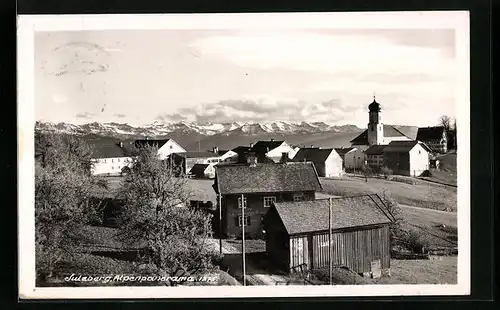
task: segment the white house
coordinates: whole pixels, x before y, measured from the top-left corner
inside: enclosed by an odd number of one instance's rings
[[[185,153],[186,151],[182,146],[172,139],[144,139],[142,140],[137,140],[134,142],[135,146],[139,148],[147,145],[151,147],[154,146],[158,148],[158,152],[160,159],[164,160],[168,158],[171,154],[176,153]]]
[[[92,164],[91,173],[94,175],[110,175],[108,176],[120,175],[124,167],[129,167],[132,163],[132,158],[130,154],[129,150],[123,142],[117,143],[112,143],[100,145],[95,145],[91,160]]]
[[[206,179],[211,179],[215,178],[215,165],[211,164],[195,164],[191,169],[189,173],[195,177],[197,178]]]
[[[345,173],[343,167],[343,161],[341,157],[335,150],[331,148],[327,149],[317,148],[300,148],[293,158],[293,162],[312,162],[314,165],[319,177],[342,177]]]
[[[257,156],[257,159],[260,161],[264,159],[264,158],[268,158],[277,163],[281,160],[283,153],[287,153],[289,160],[293,158],[296,152],[296,150],[285,141],[276,141],[273,139],[266,141],[259,141],[252,145],[251,146],[249,151]]]
[[[385,146],[383,151],[384,153],[384,164],[396,174],[412,176],[420,176],[424,171],[429,169],[430,165],[430,155],[432,152],[430,148],[424,143],[419,141],[414,140],[412,141],[394,141]]]

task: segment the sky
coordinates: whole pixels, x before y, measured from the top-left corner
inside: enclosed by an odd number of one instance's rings
[[[455,31],[451,29],[280,29],[252,30],[224,29],[220,30],[179,29],[175,30],[122,30],[37,32],[35,36],[35,120],[80,124],[94,122],[112,122],[143,125],[155,122],[195,121],[200,123],[251,122],[269,123],[274,121],[305,122],[321,121],[333,125],[353,124],[365,128],[368,121],[367,107],[375,95],[382,108],[382,122],[389,124],[424,126],[436,125],[441,114],[455,117],[457,101],[457,65],[455,45]]]

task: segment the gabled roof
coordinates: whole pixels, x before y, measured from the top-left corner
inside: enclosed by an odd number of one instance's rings
[[[219,157],[219,154],[217,153],[206,151],[204,152],[192,152],[174,153],[177,155],[181,157],[188,158],[204,158],[215,157]]]
[[[391,222],[391,218],[383,212],[383,205],[380,199],[377,195],[362,195],[364,196],[332,198],[332,229],[337,230],[372,225],[386,224]],[[311,232],[328,231],[329,227],[329,199],[319,200],[295,202],[284,202],[274,203],[273,206],[277,212],[289,235]]]
[[[399,130],[393,126],[384,124],[383,127],[383,131],[384,137],[407,137],[406,135]],[[367,145],[368,143],[368,131],[366,128],[366,130],[349,142],[354,145]]]
[[[172,139],[139,139],[141,140],[136,140],[134,143],[136,147],[143,147],[147,145],[147,146],[160,148],[166,143]]]
[[[405,153],[409,152],[412,149],[418,144],[420,144],[427,152],[432,153],[431,149],[424,143],[419,141],[413,140],[411,141],[393,141],[386,145],[383,152],[386,153],[392,153],[396,152]]]
[[[252,167],[246,164],[226,165],[216,166],[216,183],[214,188],[220,187],[220,193],[225,194],[264,193],[269,192],[285,192],[308,191],[318,191],[322,189],[315,167],[312,163],[303,163],[289,162],[284,164],[270,163],[259,163]]]
[[[232,151],[238,154],[239,155],[243,155],[249,152],[251,148],[250,146],[239,146],[237,147],[232,149]]]
[[[383,153],[383,151],[386,146],[387,145],[372,145],[367,149],[363,152],[367,155],[382,155]]]
[[[259,141],[254,144],[253,147],[251,147],[250,151],[254,152],[258,155],[262,155],[278,147],[284,143],[283,139],[279,141],[272,140],[268,140],[270,141]]]
[[[335,151],[341,156],[343,156],[350,151],[356,148],[352,147],[343,147],[341,148],[335,148]]]
[[[196,176],[200,176],[200,177],[204,176],[205,170],[211,165],[207,164],[196,164],[191,168],[190,173]]]
[[[416,139],[420,141],[424,141],[441,140],[446,129],[442,126],[436,126],[434,127],[424,127],[418,128],[417,136]]]
[[[111,142],[109,143],[100,143],[94,145],[92,154],[92,158],[96,159],[101,158],[109,158],[128,157],[132,156],[132,147],[131,142],[122,142],[124,147],[120,146],[120,142],[115,143]]]
[[[309,161],[315,163],[324,163],[330,155],[335,150],[331,149],[309,148],[301,148],[293,158],[293,161],[298,162]]]

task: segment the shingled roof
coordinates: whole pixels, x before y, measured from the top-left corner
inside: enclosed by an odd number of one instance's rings
[[[293,161],[298,162],[309,161],[315,163],[324,163],[330,155],[334,150],[330,148],[331,149],[309,148],[300,148],[300,149],[297,153],[293,158]]]
[[[109,142],[105,143],[98,143],[93,145],[92,152],[92,158],[111,158],[128,157],[132,156],[132,146],[131,142],[122,142],[122,145],[120,145],[120,142]]]
[[[245,164],[229,165],[216,166],[216,182],[214,185],[214,189],[220,188],[220,193],[225,194],[262,193],[271,192],[285,192],[308,191],[318,191],[322,189],[317,173],[312,163],[302,163],[290,162],[281,164],[269,163],[257,164],[253,167]]]
[[[399,130],[393,126],[384,124],[383,127],[383,131],[384,137],[407,137],[406,135]],[[354,145],[367,145],[368,143],[368,131],[366,128],[366,130],[352,140],[350,142]]]
[[[147,146],[160,148],[166,143],[172,139],[143,139],[141,140],[136,140],[134,143],[136,147],[143,147],[147,145]]]
[[[364,196],[332,198],[332,230],[340,230],[350,228],[391,223],[391,218],[383,212],[383,205],[378,195],[362,195]],[[273,207],[277,212],[289,235],[311,232],[328,231],[329,227],[329,199],[319,200],[295,202],[284,202],[274,203]]]
[[[348,153],[350,151],[356,148],[352,147],[343,147],[341,148],[335,148],[335,150],[341,157]]]
[[[418,128],[418,130],[416,140],[422,141],[426,141],[441,140],[446,129],[442,126],[436,126],[434,127],[426,127]]]
[[[209,165],[210,164],[196,164],[191,168],[190,173],[196,176],[197,177],[204,177],[205,170],[206,170]]]
[[[387,145],[372,145],[367,149],[363,152],[367,155],[382,155],[383,153],[383,151],[386,146]]]
[[[413,140],[411,141],[393,141],[386,145],[384,149],[384,153],[389,153],[404,152],[404,153],[408,152],[416,146],[414,145],[420,144],[424,149],[430,153],[432,153],[432,150],[424,143],[420,141]]]

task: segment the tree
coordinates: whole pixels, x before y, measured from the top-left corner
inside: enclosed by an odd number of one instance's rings
[[[380,173],[385,176],[386,179],[387,177],[392,175],[393,173],[393,171],[389,168],[385,166],[384,166],[380,168]]]
[[[447,133],[450,131],[451,127],[451,117],[446,115],[442,115],[439,120],[439,124],[444,127]]]
[[[74,137],[65,137],[58,135],[46,135],[40,134],[36,136],[36,152],[42,164],[35,167],[35,217],[36,267],[37,277],[42,281],[51,275],[56,265],[71,244],[69,237],[71,231],[80,224],[85,224],[95,217],[98,210],[98,205],[92,198],[93,193],[98,189],[106,186],[106,182],[99,178],[92,176],[88,171],[91,162],[88,158],[91,149],[84,141]]]
[[[215,261],[220,257],[217,252],[206,244],[207,239],[211,234],[211,217],[207,214],[190,207],[189,201],[191,193],[185,176],[176,177],[179,168],[170,166],[168,161],[159,159],[156,147],[145,147],[136,151],[135,159],[129,171],[125,176],[122,188],[122,194],[125,199],[125,204],[121,217],[120,236],[124,242],[145,244],[146,250],[140,260],[144,263],[154,266],[155,271],[164,276],[190,275],[198,271],[214,269]],[[176,285],[178,282],[170,282],[165,285]]]
[[[380,197],[383,203],[384,208],[389,217],[392,221],[390,228],[390,238],[392,246],[402,243],[406,240],[407,232],[404,227],[405,221],[401,209],[399,205],[393,198],[388,191],[383,191]]]

